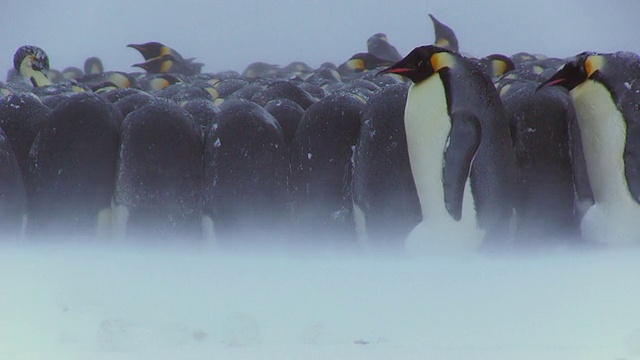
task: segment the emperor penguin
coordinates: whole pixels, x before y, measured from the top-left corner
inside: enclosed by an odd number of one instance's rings
[[[49,113],[43,126],[31,145],[28,159],[29,173],[26,179],[28,214],[27,235],[31,237],[50,237],[56,235],[88,237],[107,237],[110,231],[111,205],[115,184],[117,151],[120,138],[119,123],[120,112],[111,104],[97,95],[89,92],[84,92],[73,95],[64,100]]]
[[[640,74],[640,56],[627,52],[606,53],[583,52],[570,59],[565,65],[550,78],[540,85],[539,89],[548,86],[557,85],[562,86],[569,90],[576,113],[588,178],[591,187],[594,204],[587,210],[580,224],[582,236],[587,242],[611,245],[627,245],[640,243],[640,162],[640,147],[637,140],[640,136],[640,112],[637,105],[640,101],[640,94],[638,90]]]
[[[422,220],[406,238],[405,246],[410,251],[426,252],[433,251],[474,251],[482,246],[500,246],[509,244],[514,211],[513,200],[517,175],[515,157],[511,142],[508,119],[496,89],[487,74],[478,66],[452,51],[431,45],[414,48],[405,58],[383,71],[405,76],[413,82],[408,91],[404,118],[410,164],[422,212]]]
[[[15,52],[13,60],[14,69],[21,78],[30,83],[35,87],[51,85],[52,83],[47,77],[46,73],[49,69],[49,59],[45,51],[37,46],[26,45],[21,47]]]

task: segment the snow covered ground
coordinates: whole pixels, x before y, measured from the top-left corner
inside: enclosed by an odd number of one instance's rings
[[[305,359],[640,359],[640,249],[539,252],[535,253],[456,255],[413,258],[389,255],[348,255],[326,252],[221,253],[210,249],[145,248],[66,245],[12,245],[0,246],[0,359]]]

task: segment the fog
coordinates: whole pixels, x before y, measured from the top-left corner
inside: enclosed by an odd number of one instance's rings
[[[478,57],[493,53],[511,54],[522,51],[565,57],[587,50],[606,52],[621,50],[640,52],[640,43],[634,40],[640,29],[637,17],[640,12],[640,2],[628,0],[614,2],[590,1],[583,2],[546,0],[521,2],[491,0],[482,2],[410,0],[391,2],[360,0],[343,1],[331,0],[301,2],[289,0],[263,2],[250,0],[226,1],[187,0],[179,3],[123,0],[101,1],[59,0],[32,2],[9,0],[3,2],[0,17],[2,40],[0,44],[0,70],[8,70],[12,65],[13,54],[20,45],[29,44],[40,46],[49,54],[51,66],[60,70],[68,66],[81,66],[87,57],[99,56],[108,70],[132,71],[131,65],[142,61],[140,53],[124,45],[158,40],[176,49],[187,57],[195,57],[206,65],[202,71],[243,70],[250,62],[261,61],[282,65],[298,59],[316,67],[326,61],[341,63],[355,53],[365,51],[367,38],[377,32],[385,33],[403,55],[415,47],[434,41],[433,29],[427,13],[432,13],[456,31],[462,51]]]
[[[368,255],[349,256],[328,252],[300,253],[244,253],[191,249],[106,246],[80,247],[73,243],[45,246],[3,246],[0,251],[0,358],[7,359],[366,359],[631,359],[640,357],[640,313],[637,306],[640,284],[637,280],[639,251],[560,251],[532,254],[483,254],[415,258]]]
[[[351,359],[640,359],[640,280],[640,249],[550,249],[527,252],[453,254],[413,257],[409,255],[312,249],[307,251],[222,251],[209,246],[169,247],[71,242],[51,237],[37,243],[0,243],[0,359]],[[172,3],[128,1],[53,1],[30,2],[8,0],[1,8],[0,74],[11,68],[14,51],[23,44],[38,45],[47,51],[52,68],[81,67],[86,57],[100,56],[107,70],[133,71],[130,65],[142,61],[140,54],[124,45],[158,40],[205,64],[203,71],[242,70],[254,60],[283,65],[299,60],[315,67],[326,61],[341,63],[355,53],[365,51],[367,37],[382,31],[403,55],[416,46],[433,42],[433,31],[428,12],[455,30],[463,52],[477,56],[493,53],[511,54],[522,51],[566,58],[585,50],[608,52],[623,50],[639,52],[640,2],[628,0],[613,3],[540,0],[527,2],[412,1],[329,0],[317,1],[187,1]]]

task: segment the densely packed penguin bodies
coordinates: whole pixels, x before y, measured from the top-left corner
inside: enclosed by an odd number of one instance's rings
[[[135,45],[146,60],[139,65],[146,73],[105,72],[96,59],[87,59],[85,71],[71,67],[60,72],[50,68],[44,50],[29,45],[16,51],[10,83],[0,85],[0,122],[13,150],[28,197],[27,235],[94,234],[102,223],[105,235],[135,239],[140,237],[212,239],[227,247],[239,243],[268,245],[277,238],[285,243],[324,244],[355,247],[362,245],[401,247],[414,225],[422,220],[406,242],[409,246],[467,251],[481,244],[503,248],[531,244],[568,244],[581,221],[581,239],[592,244],[612,235],[609,244],[636,243],[636,198],[635,119],[639,108],[636,54],[583,54],[570,61],[560,75],[552,76],[566,60],[521,52],[508,57],[497,53],[479,59],[462,54],[453,30],[431,16],[439,49],[420,66],[430,65],[434,72],[410,86],[397,75],[381,75],[378,70],[401,57],[382,33],[375,34],[367,41],[367,52],[358,52],[338,66],[327,62],[315,69],[297,61],[283,67],[255,61],[243,72],[200,73],[201,65],[158,42]],[[115,147],[119,159],[94,153],[106,143],[81,125],[57,127],[54,135],[48,123],[81,97],[108,107],[115,127],[103,131],[107,139],[123,132]],[[71,186],[86,183],[88,157],[99,167],[117,167],[117,183],[106,184],[111,176],[104,172],[92,186]],[[71,137],[68,148],[87,149],[84,155],[68,154],[54,144]],[[77,123],[92,111],[64,115]],[[76,146],[77,138],[92,141],[95,148]],[[10,220],[12,229],[20,229],[20,212]],[[535,91],[542,82],[546,85],[563,85],[572,91],[549,87]],[[451,229],[463,230],[446,241]],[[604,194],[615,188],[613,200]],[[58,141],[42,140],[58,136]]]

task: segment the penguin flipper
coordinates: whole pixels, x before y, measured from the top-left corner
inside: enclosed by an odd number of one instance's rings
[[[589,180],[584,152],[582,144],[581,133],[574,110],[571,108],[570,113],[567,114],[567,121],[569,125],[570,149],[570,153],[573,173],[574,189],[578,207],[587,207],[594,204],[594,197]],[[586,210],[578,209],[580,219]]]
[[[627,128],[625,149],[624,153],[625,173],[625,178],[626,178],[629,190],[636,202],[640,203],[640,145],[636,139],[640,138],[640,124],[634,122],[628,124]]]
[[[445,150],[444,157],[443,177],[444,199],[445,205],[450,215],[457,221],[461,220],[464,189],[468,178],[472,162],[480,143],[481,133],[480,122],[475,116],[463,113],[455,113],[451,115],[452,124],[448,144]]]

